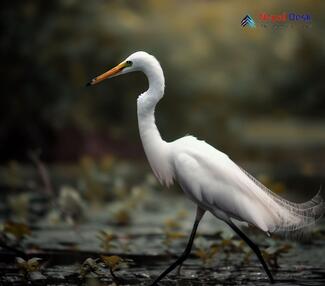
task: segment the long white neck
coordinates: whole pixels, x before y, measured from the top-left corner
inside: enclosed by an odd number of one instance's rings
[[[169,144],[162,139],[155,122],[155,109],[156,105],[163,96],[164,93],[165,83],[163,72],[161,66],[155,58],[152,58],[152,60],[142,67],[142,70],[148,78],[149,86],[148,90],[140,95],[137,102],[137,109],[139,130],[141,139],[146,155],[155,175],[161,183],[164,183],[168,186],[172,184],[173,178],[172,170],[169,158]]]

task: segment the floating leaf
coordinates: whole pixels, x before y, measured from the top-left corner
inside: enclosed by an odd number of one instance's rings
[[[124,262],[124,261],[121,257],[117,256],[113,255],[115,256],[101,256],[101,259],[102,261],[105,265],[107,267],[113,271],[115,271],[120,265],[120,264]]]
[[[201,259],[202,263],[207,265],[220,250],[221,248],[221,246],[216,243],[213,243],[206,248],[200,247],[195,250],[194,254]]]
[[[176,219],[168,218],[170,219],[166,219],[164,222],[165,227],[168,229],[177,229],[181,226],[180,225],[179,221],[175,220]]]
[[[171,243],[175,240],[183,238],[186,236],[184,233],[173,231],[165,230],[165,238],[163,242],[165,246],[170,247]]]
[[[71,219],[72,223],[78,222],[86,218],[86,205],[82,198],[77,190],[69,186],[64,186],[62,187],[61,187],[59,196],[58,201],[58,205],[60,209],[60,211],[63,217],[68,220]]]
[[[17,223],[10,221],[6,221],[8,222],[5,222],[3,230],[4,232],[5,233],[13,235],[17,240],[20,240],[26,236],[28,236],[31,234],[31,230],[30,229],[26,224],[21,223]]]
[[[131,217],[128,210],[124,209],[120,209],[114,214],[114,218],[115,222],[119,225],[128,225],[130,223],[131,219]]]
[[[95,273],[97,276],[99,273],[99,271],[100,269],[97,263],[99,259],[87,258],[83,263],[81,266],[80,271],[80,276],[84,278],[87,274],[91,273]]]
[[[274,246],[270,247],[265,250],[262,251],[263,256],[267,262],[272,266],[270,267],[278,268],[279,266],[278,262],[278,258],[282,256],[283,254],[288,253],[288,252],[292,247],[291,245],[287,244],[284,245],[279,247]]]
[[[114,246],[113,241],[117,238],[116,235],[113,234],[107,231],[101,230],[100,230],[97,236],[101,243],[100,245],[103,250],[107,252],[108,251]]]
[[[41,266],[40,261],[43,259],[35,257],[28,260],[27,261],[20,257],[17,257],[16,260],[17,266],[23,271],[27,273],[34,272],[39,270]]]

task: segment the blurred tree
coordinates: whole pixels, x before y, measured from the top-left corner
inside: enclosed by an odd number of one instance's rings
[[[166,139],[171,140],[187,133],[192,133],[228,151],[239,143],[231,132],[232,120],[250,118],[257,120],[261,117],[301,117],[305,119],[324,119],[324,83],[321,77],[324,73],[325,37],[321,37],[325,23],[322,11],[323,2],[312,3],[283,1],[269,3],[267,9],[269,13],[288,10],[312,13],[313,25],[309,28],[299,26],[278,31],[267,29],[242,30],[240,19],[248,11],[257,16],[266,7],[250,0],[244,4],[238,1],[193,1],[189,2],[168,0],[142,1],[83,1],[69,0],[51,1],[32,0],[5,2],[0,12],[0,23],[2,30],[0,50],[2,58],[1,72],[2,88],[0,111],[0,162],[12,159],[26,160],[28,150],[41,147],[46,160],[76,160],[82,153],[101,154],[109,152],[116,152],[125,156],[135,156],[140,153],[141,147],[137,132],[135,97],[147,87],[143,75],[129,75],[89,89],[84,88],[84,84],[90,78],[106,70],[136,50],[145,50],[153,54],[160,60],[166,75],[166,99],[162,101],[157,114],[161,131]]]

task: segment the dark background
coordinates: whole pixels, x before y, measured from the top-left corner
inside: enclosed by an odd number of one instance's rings
[[[89,79],[115,65],[134,51],[144,50],[156,56],[164,69],[166,80],[166,96],[157,109],[157,123],[165,140],[172,140],[189,133],[205,140],[240,161],[261,161],[267,164],[296,164],[306,173],[317,172],[324,176],[325,142],[325,90],[324,5],[323,1],[275,1],[264,3],[257,1],[144,1],[40,1],[7,1],[2,4],[0,15],[1,31],[1,78],[2,86],[0,112],[0,162],[4,165],[13,160],[22,163],[29,163],[28,151],[38,149],[42,150],[42,159],[49,163],[75,162],[85,155],[98,158],[107,154],[128,160],[135,159],[143,160],[144,156],[138,134],[136,118],[136,96],[146,89],[146,80],[142,74],[131,74],[116,78],[92,88],[86,88],[85,84]],[[296,23],[289,27],[277,27],[270,24],[267,28],[260,28],[257,15],[262,12],[277,14],[285,12],[306,13],[312,16],[312,23]],[[242,28],[239,21],[248,13],[257,21],[257,29]]]

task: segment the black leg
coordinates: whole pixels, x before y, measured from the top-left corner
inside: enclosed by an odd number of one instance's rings
[[[151,285],[152,286],[157,285],[158,282],[162,279],[169,273],[176,268],[176,267],[184,262],[190,254],[195,236],[199,223],[204,215],[205,211],[198,207],[197,210],[196,217],[191,233],[188,243],[184,251],[180,257],[162,273],[159,276]]]
[[[235,224],[231,222],[227,222],[230,227],[234,230],[241,239],[243,239],[254,252],[258,258],[264,269],[270,281],[270,283],[274,283],[275,282],[271,273],[266,263],[265,262],[263,257],[257,245],[248,238]]]

